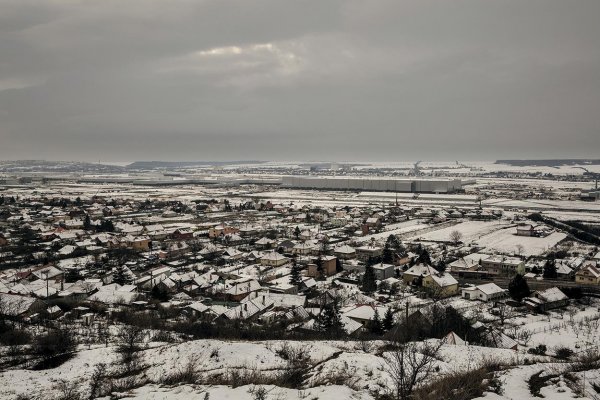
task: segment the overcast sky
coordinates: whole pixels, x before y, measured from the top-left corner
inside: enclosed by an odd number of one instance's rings
[[[0,159],[102,160],[107,161],[159,160],[404,160],[483,160],[501,158],[600,157],[600,0],[545,0],[285,1],[281,0],[151,1],[122,0],[80,1],[0,0]]]

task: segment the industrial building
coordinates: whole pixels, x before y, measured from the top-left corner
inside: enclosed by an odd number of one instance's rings
[[[460,179],[396,179],[374,178],[367,177],[361,178],[347,178],[314,176],[310,177],[302,176],[289,176],[283,177],[282,184],[283,187],[298,188],[308,188],[332,190],[384,191],[397,192],[420,193],[450,193],[458,191],[462,189],[462,183]]]

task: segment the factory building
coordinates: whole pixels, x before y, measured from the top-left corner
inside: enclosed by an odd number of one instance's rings
[[[335,178],[316,176],[309,177],[303,176],[289,176],[283,177],[282,184],[283,187],[298,188],[307,188],[331,190],[383,191],[415,193],[450,193],[458,191],[463,187],[460,179],[434,179],[430,180],[422,179],[394,179],[372,178],[367,177],[363,178]]]

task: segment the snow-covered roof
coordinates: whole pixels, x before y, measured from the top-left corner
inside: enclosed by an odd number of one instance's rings
[[[458,284],[458,282],[453,276],[448,273],[443,273],[445,274],[432,274],[431,277],[434,280],[438,286],[443,287],[451,286],[457,284]]]
[[[568,299],[568,295],[567,297],[561,290],[556,287],[551,287],[553,288],[544,289],[546,290],[536,292],[536,297],[540,298],[546,302],[554,302]]]
[[[229,319],[247,319],[269,308],[274,304],[268,300],[263,301],[259,299],[255,299],[244,303],[234,308],[230,309],[223,315]]]
[[[463,289],[466,290],[473,291],[478,290],[485,294],[490,295],[498,293],[502,293],[506,291],[494,283],[487,283],[485,284],[484,284],[467,288]]]

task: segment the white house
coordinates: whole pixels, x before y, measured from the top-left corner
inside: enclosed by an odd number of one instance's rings
[[[506,290],[501,288],[494,283],[481,284],[483,285],[474,286],[462,289],[462,297],[466,299],[473,300],[481,300],[485,302],[500,299],[506,296]]]
[[[394,277],[395,273],[394,266],[395,265],[389,264],[379,263],[381,264],[376,264],[372,266],[374,274],[377,280],[384,280],[391,277]]]

